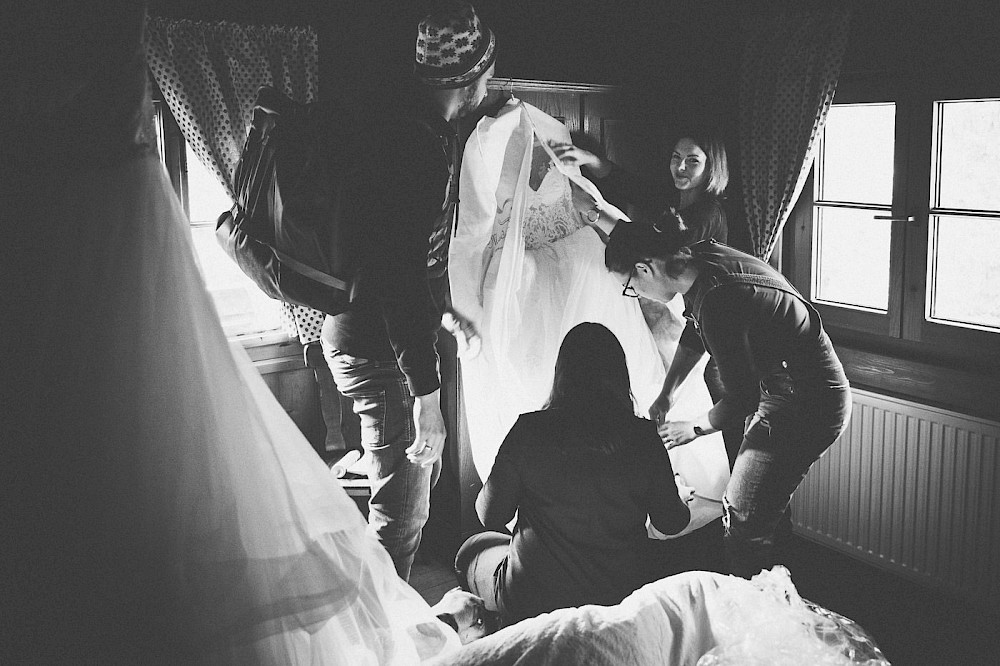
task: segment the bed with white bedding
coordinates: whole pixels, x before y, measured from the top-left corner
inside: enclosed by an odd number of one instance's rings
[[[701,571],[683,573],[648,584],[614,606],[587,606],[559,610],[519,622],[429,662],[459,666],[573,666],[598,664],[640,666],[788,666],[797,665],[888,666],[879,648],[859,626],[843,617],[800,598],[783,567],[777,567],[750,580]]]

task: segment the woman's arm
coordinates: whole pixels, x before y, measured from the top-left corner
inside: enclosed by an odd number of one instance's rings
[[[706,298],[701,309],[701,333],[719,369],[724,389],[723,397],[707,412],[690,421],[667,421],[660,426],[659,433],[668,449],[686,444],[700,436],[713,433],[725,428],[741,425],[747,416],[755,410],[759,402],[759,382],[754,369],[754,356],[749,337],[751,317],[745,288],[733,286],[716,288]]]
[[[667,207],[677,205],[677,193],[669,182],[652,178],[626,169],[605,158],[572,144],[559,144],[551,146],[564,165],[582,167],[597,180],[603,195],[610,201],[624,210],[628,206],[638,207],[645,214],[654,216]]]
[[[654,436],[653,427],[642,444],[647,448],[648,454],[644,459],[646,470],[651,475],[647,509],[651,524],[659,531],[666,535],[676,534],[684,529],[690,521],[690,511],[687,504],[679,495],[669,456],[657,437]]]
[[[506,531],[506,526],[513,518],[518,507],[521,493],[521,481],[516,459],[515,444],[520,440],[522,427],[516,422],[502,444],[488,478],[478,496],[476,502],[476,512],[485,528],[500,531]]]
[[[603,202],[597,201],[593,196],[571,181],[572,199],[575,210],[579,213],[585,222],[596,230],[605,242],[620,220],[607,209]]]
[[[585,168],[597,179],[604,179],[611,173],[615,166],[613,162],[592,152],[569,143],[555,144],[550,147],[564,165]]]
[[[697,348],[687,344],[677,344],[674,357],[667,371],[661,391],[659,395],[649,408],[649,416],[655,423],[660,424],[670,410],[676,398],[676,392],[690,374],[693,369],[705,354],[704,348]]]

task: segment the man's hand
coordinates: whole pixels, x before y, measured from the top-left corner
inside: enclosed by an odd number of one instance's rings
[[[456,311],[450,309],[442,313],[441,326],[454,337],[458,345],[457,354],[460,359],[475,358],[480,352],[482,344],[481,338],[473,322]]]
[[[442,457],[446,435],[445,423],[440,407],[440,389],[429,394],[416,397],[414,401],[413,416],[416,433],[415,440],[411,446],[406,449],[406,454],[410,462],[425,467],[433,465]]]
[[[668,393],[661,393],[649,407],[649,416],[651,420],[659,426],[665,422],[665,418],[672,407],[672,396]]]

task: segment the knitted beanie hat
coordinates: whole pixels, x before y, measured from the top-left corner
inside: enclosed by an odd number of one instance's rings
[[[495,38],[493,32],[481,23],[473,7],[465,1],[444,2],[441,9],[430,14],[419,23],[415,54],[415,74],[424,85],[436,88],[458,88],[468,85],[488,69],[495,59]]]

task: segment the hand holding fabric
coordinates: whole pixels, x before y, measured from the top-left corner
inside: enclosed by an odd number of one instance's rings
[[[589,151],[569,143],[554,143],[549,145],[555,154],[565,166],[586,167],[598,178],[604,178],[609,174],[612,168],[612,163]]]
[[[649,418],[656,423],[658,427],[665,423],[665,419],[673,405],[672,393],[660,393],[649,407]]]
[[[475,358],[480,353],[482,344],[481,337],[475,325],[472,321],[456,311],[450,309],[443,313],[441,321],[442,327],[454,337],[458,345],[457,354],[460,359],[466,359]]]
[[[678,495],[685,504],[689,504],[694,500],[696,489],[694,486],[687,485],[685,479],[678,472],[674,476],[678,491]]]
[[[658,427],[658,432],[667,449],[669,450],[675,447],[689,443],[699,436],[694,430],[695,421],[666,421]]]

